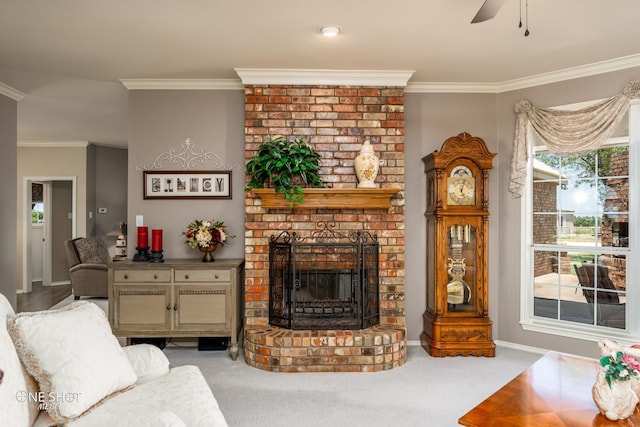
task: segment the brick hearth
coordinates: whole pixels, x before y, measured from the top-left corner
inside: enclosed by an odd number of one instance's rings
[[[252,328],[245,331],[244,352],[246,361],[250,365],[264,370],[276,372],[374,372],[391,369],[402,365],[406,360],[406,340],[404,328],[395,328],[379,326],[357,331],[339,330],[315,331],[301,331],[270,327],[264,328]]]
[[[353,188],[357,185],[353,164],[365,137],[369,138],[382,163],[376,182],[385,187],[402,190],[392,200],[391,208],[355,208],[344,209],[326,208],[266,209],[261,206],[261,199],[251,192],[246,193],[245,206],[246,221],[245,236],[245,315],[244,356],[247,363],[260,369],[282,372],[329,371],[380,371],[394,368],[406,362],[406,335],[404,301],[404,205],[402,195],[404,184],[404,88],[394,87],[269,85],[245,85],[245,153],[247,162],[269,135],[301,136],[322,154],[322,177],[335,188]],[[269,275],[268,246],[270,237],[286,230],[305,236],[315,229],[318,222],[334,223],[336,229],[345,232],[366,230],[377,235],[380,246],[379,263],[380,291],[380,325],[366,330],[350,331],[305,331],[281,329],[268,325],[268,279]]]

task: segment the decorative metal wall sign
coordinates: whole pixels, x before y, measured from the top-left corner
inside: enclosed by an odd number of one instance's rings
[[[143,171],[143,199],[232,199],[231,186],[231,171]]]
[[[136,165],[136,170],[141,170],[160,169],[165,161],[171,165],[175,165],[184,170],[189,170],[204,166],[210,161],[213,161],[212,169],[225,169],[229,170],[238,168],[240,165],[225,165],[218,155],[206,151],[206,149],[196,149],[194,144],[188,137],[182,145],[181,143],[181,149],[171,149],[158,155],[151,165],[146,163]]]

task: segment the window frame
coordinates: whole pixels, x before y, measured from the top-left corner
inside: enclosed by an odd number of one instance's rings
[[[595,342],[604,337],[614,339],[623,344],[634,344],[640,342],[640,284],[634,285],[632,279],[640,274],[640,263],[637,262],[640,233],[639,221],[634,222],[630,219],[639,217],[640,197],[633,197],[640,193],[640,187],[637,183],[640,172],[640,100],[633,100],[629,107],[629,202],[628,206],[629,218],[629,243],[627,256],[626,319],[625,329],[583,324],[575,322],[534,316],[534,249],[541,249],[540,245],[534,248],[533,241],[533,163],[534,149],[533,144],[529,144],[528,151],[527,178],[521,202],[521,255],[522,259],[521,278],[520,323],[523,330]],[[528,141],[532,141],[533,131],[529,123],[527,130]],[[579,106],[574,105],[559,107],[566,109],[585,107],[583,102]],[[594,247],[592,252],[601,253],[602,247]],[[620,137],[611,139],[620,142]]]

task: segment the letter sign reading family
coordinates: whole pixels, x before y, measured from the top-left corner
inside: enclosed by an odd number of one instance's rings
[[[231,171],[143,171],[143,195],[144,199],[196,199],[200,198],[209,199],[231,199]]]

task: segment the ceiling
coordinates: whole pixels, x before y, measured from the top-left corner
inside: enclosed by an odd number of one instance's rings
[[[318,2],[295,0],[90,0],[2,0],[0,7],[0,82],[27,95],[18,102],[18,140],[86,141],[107,145],[127,146],[127,91],[119,79],[239,79],[234,68],[323,69],[348,70],[415,70],[409,84],[498,84],[620,58],[640,66],[640,2],[636,0],[529,0],[528,17],[530,36],[524,37],[524,28],[518,28],[521,1],[507,0],[494,19],[479,24],[469,23],[485,0],[325,0]],[[319,27],[331,24],[342,28],[340,37],[322,38]]]

